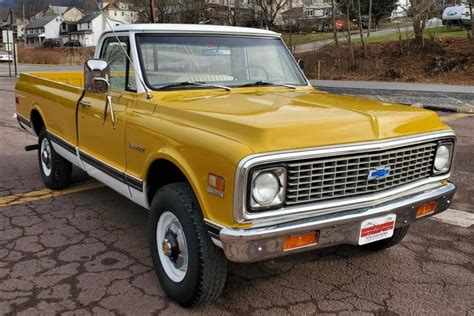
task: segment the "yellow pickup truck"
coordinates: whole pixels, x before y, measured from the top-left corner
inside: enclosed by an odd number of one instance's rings
[[[86,61],[83,72],[42,72],[21,74],[15,91],[18,123],[38,137],[38,161],[45,185],[52,189],[62,189],[70,184],[73,165],[150,211],[148,231],[151,254],[159,281],[168,296],[183,306],[193,306],[205,303],[219,296],[225,283],[228,260],[236,262],[252,262],[340,244],[352,244],[370,250],[385,249],[401,241],[412,223],[448,209],[457,187],[448,181],[456,137],[452,130],[441,122],[436,113],[417,108],[324,93],[312,87],[278,34],[270,31],[246,28],[200,25],[147,24],[117,26],[101,35],[94,59]]]

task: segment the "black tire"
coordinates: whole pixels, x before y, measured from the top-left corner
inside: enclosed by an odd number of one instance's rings
[[[396,228],[392,237],[374,242],[364,245],[360,246],[363,248],[370,251],[378,251],[386,249],[395,245],[402,241],[403,239],[406,235],[408,231],[410,226],[409,225],[398,228]]]
[[[189,184],[185,183],[173,183],[163,187],[154,195],[149,216],[148,232],[151,254],[157,276],[167,296],[183,307],[191,307],[205,304],[219,297],[224,287],[227,274],[227,260],[222,251],[213,244],[207,232],[199,204]],[[186,240],[188,255],[188,267],[183,280],[179,282],[175,282],[168,276],[163,267],[158,250],[161,245],[157,245],[157,227],[160,217],[165,211],[170,212],[177,218],[184,232]]]
[[[40,131],[38,143],[38,159],[40,171],[43,180],[45,185],[49,188],[53,190],[60,190],[65,188],[69,186],[71,182],[72,164],[57,153],[54,150],[48,137],[44,127]],[[48,143],[50,150],[50,158],[49,160],[51,172],[48,175],[42,162],[42,143],[45,138]]]

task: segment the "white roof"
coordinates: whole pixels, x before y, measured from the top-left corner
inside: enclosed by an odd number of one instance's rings
[[[117,32],[120,31],[146,32],[165,33],[202,33],[242,35],[264,36],[277,37],[281,35],[272,31],[254,28],[239,27],[215,25],[187,24],[122,24],[124,25],[114,26],[113,30]]]

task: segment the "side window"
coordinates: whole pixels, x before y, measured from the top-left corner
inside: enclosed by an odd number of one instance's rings
[[[128,53],[130,52],[129,47],[129,42],[128,37],[119,37],[120,42],[114,37],[109,37],[105,39],[101,53],[101,59],[107,60],[110,65],[110,80],[111,88],[121,90],[136,90],[135,75],[130,68],[129,62],[124,50]]]

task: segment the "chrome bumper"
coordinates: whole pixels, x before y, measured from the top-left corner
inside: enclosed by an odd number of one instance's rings
[[[396,213],[396,228],[409,225],[416,221],[444,211],[449,207],[456,189],[455,184],[450,183],[436,188],[410,195],[368,208],[358,209],[313,217],[286,223],[270,226],[246,229],[223,228],[219,234],[223,249],[227,258],[235,262],[254,262],[289,254],[341,244],[358,244],[360,224],[363,220],[391,213]],[[318,230],[320,238],[316,244],[288,251],[283,251],[283,246],[285,237]],[[425,202],[431,202],[437,201],[437,207],[434,213],[417,219],[415,214],[418,207]]]

